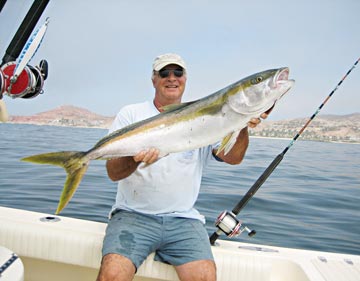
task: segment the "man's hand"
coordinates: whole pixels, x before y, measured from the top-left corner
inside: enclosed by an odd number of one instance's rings
[[[261,119],[266,119],[268,115],[267,113],[262,113],[260,117],[261,118],[253,118],[249,121],[247,125],[249,126],[247,127],[254,128],[257,126],[257,125],[261,123]]]
[[[155,148],[150,148],[152,149],[144,150],[135,155],[133,158],[135,162],[143,162],[147,164],[151,164],[157,161],[158,160],[160,151],[159,150]]]
[[[248,123],[248,127],[253,128],[254,128],[259,124],[261,123],[261,119],[266,119],[271,112],[274,107],[274,106],[272,107],[268,110],[260,115],[260,118],[252,118]]]

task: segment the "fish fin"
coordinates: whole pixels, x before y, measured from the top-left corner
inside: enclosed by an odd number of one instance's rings
[[[216,155],[217,155],[224,150],[224,153],[225,155],[229,153],[230,149],[231,150],[235,143],[237,139],[237,137],[240,131],[236,131],[234,132],[233,132],[224,137],[221,144],[216,153]]]
[[[172,104],[160,107],[162,108],[160,109],[164,111],[162,112],[166,112],[173,111],[179,109],[180,109],[189,105],[195,102],[196,101],[193,101],[184,103],[176,104]]]
[[[71,199],[74,194],[86,171],[90,160],[85,156],[86,152],[66,151],[61,152],[57,152],[41,154],[31,156],[21,159],[22,161],[31,162],[39,164],[47,164],[56,165],[64,168],[67,172],[67,176],[61,196],[58,205],[55,215],[62,211]]]

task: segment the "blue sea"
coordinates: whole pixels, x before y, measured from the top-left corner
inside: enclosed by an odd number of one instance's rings
[[[257,234],[252,239],[244,234],[233,239],[244,242],[305,249],[356,254],[360,256],[360,145],[304,141],[300,139],[289,150],[280,164],[238,216],[241,221],[250,228],[256,230]],[[65,171],[59,167],[21,162],[22,157],[45,152],[64,150],[87,150],[106,134],[108,130],[98,129],[8,124],[0,124],[0,205],[10,207],[53,214],[56,208],[65,178]],[[242,164],[237,166],[231,166],[214,161],[205,171],[201,191],[196,206],[201,213],[206,216],[209,235],[215,231],[214,222],[219,214],[224,210],[231,210],[277,155],[289,144],[290,140],[251,138],[247,154]],[[115,199],[116,185],[107,178],[104,161],[91,161],[90,167],[73,198],[60,215],[96,221],[106,222],[108,213]]]

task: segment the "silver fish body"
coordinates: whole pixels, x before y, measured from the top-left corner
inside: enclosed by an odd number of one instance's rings
[[[107,159],[125,156],[131,156],[150,147],[157,148],[160,152],[160,157],[170,153],[196,149],[216,142],[230,134],[237,133],[246,126],[250,119],[258,117],[264,112],[269,109],[290,89],[294,82],[288,79],[289,68],[282,68],[262,72],[243,79],[211,95],[196,101],[185,104],[170,106],[170,110],[156,116],[121,129],[100,140],[88,154],[89,159]]]

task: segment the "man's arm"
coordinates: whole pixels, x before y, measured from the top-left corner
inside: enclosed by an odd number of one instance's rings
[[[107,160],[106,165],[107,172],[109,177],[113,181],[117,181],[125,178],[132,174],[137,168],[141,162],[148,164],[152,164],[158,159],[159,151],[155,149],[149,149],[141,152],[134,156],[130,156],[118,158]]]

